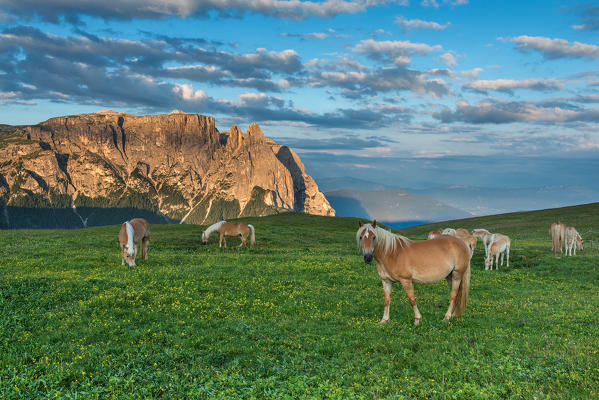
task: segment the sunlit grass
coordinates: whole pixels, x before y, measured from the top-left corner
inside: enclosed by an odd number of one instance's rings
[[[348,218],[330,218],[293,214],[245,219],[256,227],[257,243],[255,249],[237,249],[238,239],[228,239],[229,249],[218,249],[216,236],[208,246],[201,246],[201,227],[188,225],[153,226],[149,257],[133,270],[120,265],[116,226],[70,231],[0,231],[0,398],[366,398],[597,398],[599,392],[596,372],[599,366],[599,275],[597,251],[586,250],[574,258],[552,255],[548,235],[543,236],[551,221],[582,215],[579,231],[599,225],[599,205],[575,209],[472,220],[455,223],[453,227],[485,227],[513,236],[511,268],[484,272],[482,247],[474,254],[470,301],[465,315],[449,323],[441,322],[449,300],[446,283],[415,287],[424,320],[419,327],[412,327],[412,311],[400,286],[396,286],[392,298],[390,323],[378,325],[383,310],[382,289],[375,268],[364,264],[355,245],[356,220]],[[401,231],[409,237],[422,237],[432,226]]]

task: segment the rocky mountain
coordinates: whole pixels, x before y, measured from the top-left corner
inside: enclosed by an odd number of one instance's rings
[[[322,215],[335,215],[335,211],[310,177],[298,156],[288,147],[279,145],[265,136],[256,122],[251,124],[245,134],[235,125],[227,132],[219,132],[212,117],[175,111],[164,115],[138,116],[106,110],[95,113],[53,118],[33,126],[13,127],[0,124],[0,226],[15,227],[23,225],[17,222],[33,208],[40,210],[36,215],[56,221],[58,226],[67,219],[66,225],[86,226],[120,222],[142,211],[160,220],[204,224],[235,217],[265,215],[287,210]]]

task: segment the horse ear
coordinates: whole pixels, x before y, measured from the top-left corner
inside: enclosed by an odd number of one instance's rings
[[[358,226],[361,227],[363,226],[361,225],[363,225],[361,220],[358,220]]]
[[[372,227],[375,228],[376,228],[377,223],[376,220],[377,219],[373,220]]]

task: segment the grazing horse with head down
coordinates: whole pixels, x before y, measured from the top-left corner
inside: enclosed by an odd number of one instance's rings
[[[495,262],[496,271],[499,265],[499,257],[501,257],[501,264],[503,267],[504,255],[505,255],[507,259],[507,267],[509,267],[509,257],[511,242],[510,238],[508,236],[501,234],[497,233],[492,235],[488,253],[485,262],[485,270],[493,269],[493,259]]]
[[[574,227],[567,227],[565,231],[565,238],[566,256],[572,256],[572,250],[576,256],[576,250],[583,251],[583,242],[582,238],[579,234]]]
[[[250,244],[253,248],[255,244],[255,230],[253,226],[240,223],[233,223],[225,221],[221,221],[212,225],[205,230],[202,235],[202,243],[206,245],[211,234],[215,232],[219,233],[220,238],[219,243],[219,249],[224,241],[225,249],[226,247],[226,240],[225,236],[241,236],[242,241],[238,247],[247,246],[247,237],[250,236]]]
[[[460,240],[454,237],[444,235],[436,239],[420,241],[413,241],[405,237],[394,234],[377,226],[376,220],[371,224],[363,224],[359,221],[359,228],[356,234],[356,239],[364,257],[364,261],[369,264],[375,259],[378,273],[382,281],[384,292],[384,315],[380,322],[385,324],[389,319],[389,309],[393,282],[400,282],[404,288],[414,312],[414,324],[418,326],[422,318],[417,306],[412,283],[434,283],[445,278],[451,287],[450,303],[444,318],[445,322],[462,314],[466,307],[470,282],[470,253],[468,247]]]
[[[552,249],[556,254],[558,251],[563,252],[563,248],[565,239],[565,232],[566,228],[565,224],[560,222],[556,222],[551,224],[550,230],[550,234],[552,238]]]
[[[147,259],[149,247],[150,234],[149,225],[145,219],[139,218],[135,218],[128,221],[124,222],[119,233],[119,239],[122,255],[122,266],[126,262],[129,267],[134,267],[137,254],[138,254],[138,248],[137,243],[141,242],[141,255],[143,259]]]

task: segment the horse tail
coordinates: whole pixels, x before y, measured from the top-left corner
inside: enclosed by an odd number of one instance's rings
[[[453,313],[453,317],[458,317],[465,311],[467,302],[470,283],[471,270],[470,265],[470,261],[468,260],[467,267],[463,274],[456,298]]]
[[[253,225],[248,224],[248,228],[250,229],[250,245],[253,247],[255,244],[255,230],[253,226]]]

